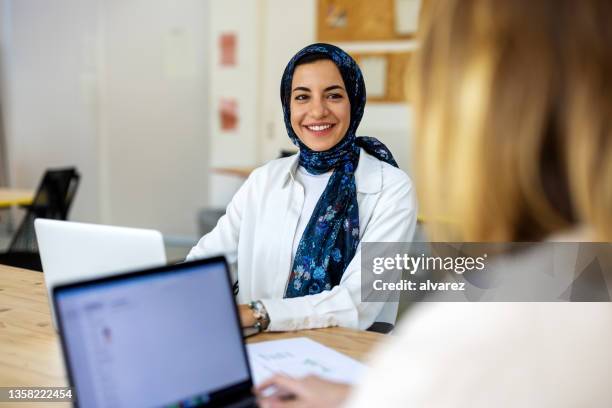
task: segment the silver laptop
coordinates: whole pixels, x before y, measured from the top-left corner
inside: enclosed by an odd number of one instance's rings
[[[225,258],[216,257],[202,260],[107,277],[84,282],[56,286],[53,291],[66,367],[77,407],[207,407],[212,406],[253,407],[256,400],[252,392],[252,379]]]
[[[167,264],[162,234],[158,231],[152,230],[42,219],[35,219],[35,230],[47,289],[50,293],[56,285],[111,275],[135,269],[160,266]],[[56,327],[55,311],[50,301],[54,326]]]

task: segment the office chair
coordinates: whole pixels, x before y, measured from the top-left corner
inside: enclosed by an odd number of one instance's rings
[[[374,322],[370,327],[365,330],[369,331],[374,332],[382,334],[388,334],[392,332],[395,326],[393,324],[386,322]]]
[[[0,264],[10,265],[27,269],[42,271],[42,267],[38,250],[33,221],[37,218],[44,218],[62,220],[66,220],[80,180],[80,176],[75,167],[58,169],[50,169],[46,171],[31,204],[19,206],[25,209],[26,213],[12,239],[7,252],[0,255]]]

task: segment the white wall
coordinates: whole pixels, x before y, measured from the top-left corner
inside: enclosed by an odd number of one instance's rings
[[[34,189],[45,167],[73,164],[82,172],[82,181],[72,213],[72,219],[111,224],[157,228],[166,234],[196,236],[196,212],[207,202],[208,136],[208,2],[199,0],[73,0],[51,1],[27,0],[0,0],[4,11],[2,25],[7,45],[4,70],[7,95],[5,107],[12,186]]]
[[[261,8],[262,1],[226,0],[209,0],[211,21],[208,30],[211,46],[208,63],[210,71],[210,98],[209,102],[210,144],[209,155],[211,167],[235,167],[254,166],[260,163],[258,152],[260,148],[258,139],[260,118],[259,108],[260,96],[260,68],[261,56],[259,48]],[[214,207],[225,207],[244,179],[212,172],[209,177],[210,183],[209,206]],[[219,102],[221,98],[235,99],[238,103],[239,122],[236,131],[222,131],[219,119]],[[228,67],[220,65],[219,35],[233,32],[237,37],[237,65]]]
[[[280,150],[285,149],[297,150],[288,137],[284,123],[282,109],[280,101],[280,81],[286,65],[293,55],[303,47],[315,41],[316,33],[316,0],[303,1],[265,0],[263,4],[263,15],[262,22],[263,32],[261,44],[261,58],[264,64],[262,71],[262,85],[261,94],[262,102],[261,113],[263,120],[261,124],[261,147],[259,161],[264,162],[278,157]]]
[[[207,64],[208,16],[205,2],[198,0],[183,0],[179,2],[156,0],[106,0],[104,10],[104,89],[101,98],[104,127],[101,131],[101,163],[104,163],[102,188],[103,204],[103,218],[114,224],[153,227],[173,235],[196,235],[196,211],[206,203],[207,194],[208,146],[208,79]]]
[[[82,175],[82,182],[71,213],[75,219],[90,220],[97,219],[99,208],[95,96],[95,68],[86,49],[88,40],[95,37],[97,24],[96,11],[97,0],[64,0],[59,8],[57,2],[45,2],[31,0],[5,1],[1,3],[3,11],[1,26],[3,31],[4,115],[6,127],[9,170],[12,186],[36,188],[46,167],[76,165]]]
[[[392,152],[400,168],[409,174],[411,170],[410,149],[411,151],[411,121],[412,113],[410,108],[407,104],[375,103],[371,103],[366,106],[363,119],[358,131],[358,135],[363,136],[372,136],[376,137],[384,143]]]
[[[4,113],[2,107],[6,97],[5,91],[3,88],[3,83],[2,79],[4,76],[3,69],[4,71],[3,56],[5,53],[6,44],[5,37],[6,33],[3,29],[5,20],[5,11],[0,2],[0,186],[7,186],[9,181],[8,178],[8,173],[7,154],[5,144],[5,139],[4,135],[5,131],[4,118]]]

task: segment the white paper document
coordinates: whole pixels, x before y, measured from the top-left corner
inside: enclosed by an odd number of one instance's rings
[[[365,365],[347,356],[319,343],[304,337],[291,339],[277,340],[251,344],[247,344],[247,350],[252,372],[254,384],[258,385],[274,374],[283,374],[294,377],[303,377],[309,375],[317,375],[329,380],[346,383],[355,383],[366,369]]]

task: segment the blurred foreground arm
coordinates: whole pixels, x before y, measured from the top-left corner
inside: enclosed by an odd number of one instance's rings
[[[296,379],[289,377],[280,375],[276,375],[265,382],[257,388],[257,392],[260,406],[265,408],[284,407],[314,407],[318,408],[337,407],[343,404],[351,390],[351,385],[340,383],[325,380],[315,376],[308,376],[301,379]],[[271,395],[265,396],[267,390],[275,390]]]

